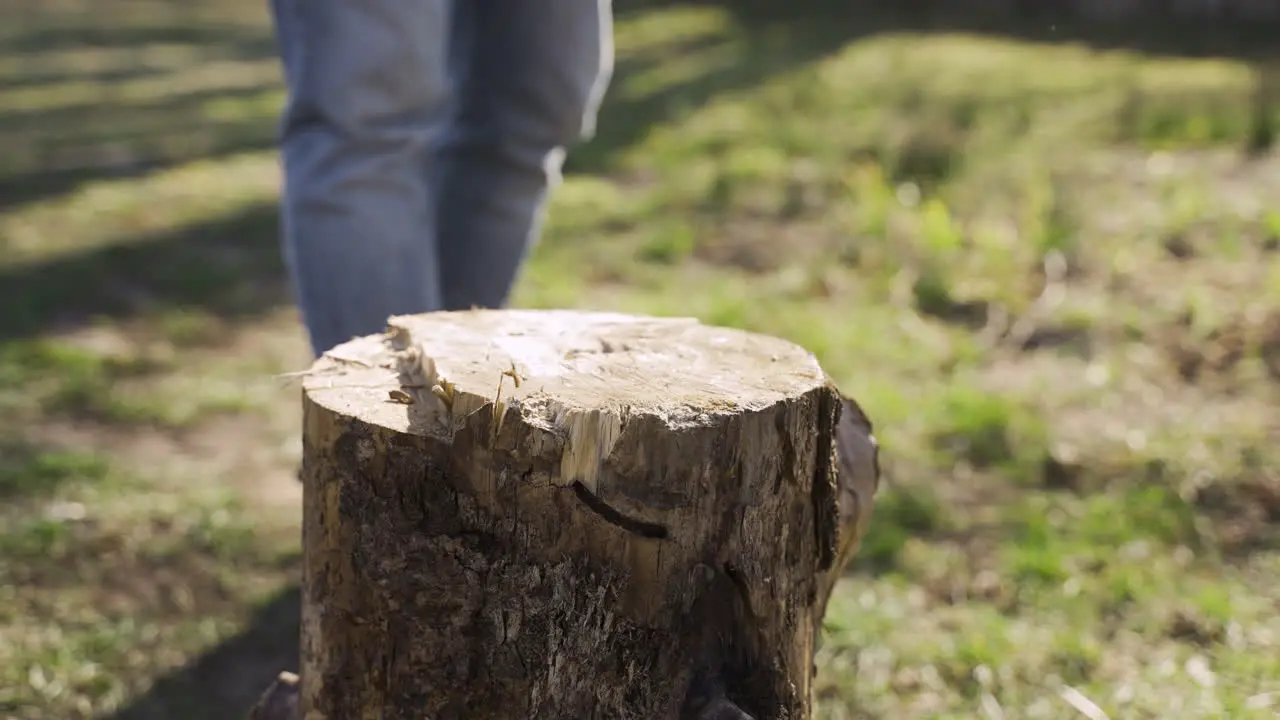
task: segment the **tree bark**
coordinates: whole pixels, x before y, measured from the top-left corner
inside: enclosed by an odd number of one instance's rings
[[[473,311],[392,318],[386,335],[353,340],[323,356],[304,379],[304,576],[300,714],[307,720],[459,718],[809,718],[814,646],[830,591],[864,530],[878,473],[870,424],[852,402],[842,399],[811,354],[785,341],[688,321],[573,312]]]

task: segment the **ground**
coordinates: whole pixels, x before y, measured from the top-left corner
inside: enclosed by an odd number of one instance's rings
[[[1280,238],[1280,159],[1268,149],[1276,112],[1266,104],[1267,59],[1192,33],[1195,49],[1149,33],[1094,34],[1056,23],[1025,30],[826,15],[772,20],[700,4],[619,10],[617,73],[594,141],[573,153],[544,238],[521,281],[516,303],[681,314],[787,337],[810,348],[876,421],[887,459],[883,496],[866,547],[833,603],[818,661],[824,718],[1000,717],[1271,718],[1280,710]],[[70,0],[37,4],[1,1],[0,84],[0,666],[0,718],[234,718],[279,669],[296,667],[298,556],[298,388],[278,376],[309,361],[276,250],[274,118],[282,98],[265,2]]]

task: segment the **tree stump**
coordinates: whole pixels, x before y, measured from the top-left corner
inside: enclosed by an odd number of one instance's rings
[[[353,340],[325,354],[304,378],[304,572],[300,714],[305,720],[495,718],[809,718],[815,642],[830,590],[864,530],[876,482],[875,447],[864,415],[839,395],[811,353],[782,340],[675,319],[561,311],[472,311],[391,318],[387,334]],[[837,478],[836,446],[845,472]]]

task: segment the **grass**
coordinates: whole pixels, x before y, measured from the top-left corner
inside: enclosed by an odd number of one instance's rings
[[[620,10],[617,72],[594,140],[573,154],[544,239],[521,280],[517,303],[681,314],[787,337],[810,348],[878,423],[888,473],[867,545],[833,602],[818,662],[823,718],[1077,717],[1082,696],[1113,717],[1266,718],[1280,709],[1280,437],[1274,420],[1280,381],[1280,161],[1258,145],[1277,118],[1255,92],[1265,57],[1179,57],[1145,34],[987,30],[825,16],[769,21],[709,6]],[[24,18],[0,31],[0,286],[6,288],[0,351],[0,718],[235,717],[276,670],[297,665],[297,392],[271,379],[308,357],[274,245],[277,172],[270,145],[281,94],[265,9],[258,3],[119,2],[91,15],[74,2],[6,9]]]

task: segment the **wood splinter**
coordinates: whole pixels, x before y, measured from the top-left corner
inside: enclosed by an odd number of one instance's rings
[[[298,720],[300,717],[298,709],[299,689],[299,679],[297,675],[288,671],[280,673],[274,682],[270,685],[250,711],[247,720]]]
[[[779,339],[677,320],[599,313],[509,311],[442,313],[391,318],[389,333],[346,342],[337,354],[360,363],[321,358],[304,378],[304,561],[301,681],[294,684],[300,717],[414,719],[582,718],[731,720],[811,718],[814,649],[830,592],[865,530],[878,478],[875,441],[865,414],[838,393],[811,353]],[[391,390],[414,386],[432,389],[411,403],[386,402]]]

